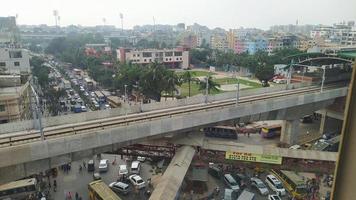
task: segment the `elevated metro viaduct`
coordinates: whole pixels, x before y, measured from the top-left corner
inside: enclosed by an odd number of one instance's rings
[[[239,119],[251,121],[283,119],[289,128],[283,134],[282,140],[288,143],[295,143],[298,132],[297,122],[301,116],[323,108],[333,103],[335,98],[346,96],[347,91],[347,87],[325,89],[321,94],[319,89],[308,90],[300,89],[289,90],[276,93],[266,93],[258,96],[254,95],[241,98],[237,106],[234,99],[229,103],[222,101],[214,102],[206,104],[192,104],[196,107],[188,106],[179,106],[172,110],[173,108],[127,115],[116,118],[115,123],[120,123],[119,125],[99,123],[95,120],[89,122],[88,128],[75,131],[74,128],[62,135],[46,136],[44,141],[33,139],[33,142],[19,143],[11,144],[14,146],[1,146],[0,151],[0,182],[3,182],[24,177],[85,157],[89,157],[95,154],[104,152],[113,151],[123,146],[136,143],[150,138],[161,137],[168,133],[177,133],[194,129],[222,122],[232,121]],[[66,125],[68,128],[61,128],[56,131],[71,129],[67,126],[72,126],[76,128],[83,123],[75,123],[72,125]],[[12,133],[1,134],[2,138],[11,135]],[[273,95],[268,98],[262,98],[269,95]],[[230,94],[230,98],[234,96],[234,94]],[[202,97],[201,102],[206,101]],[[277,91],[277,88],[270,88]],[[305,92],[296,92],[301,90]]]

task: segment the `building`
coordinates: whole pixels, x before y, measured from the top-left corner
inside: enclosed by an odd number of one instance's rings
[[[87,56],[99,57],[104,54],[107,55],[111,55],[111,49],[109,45],[104,43],[105,44],[86,44],[85,47],[85,51],[84,51]]]
[[[20,33],[17,27],[16,22],[16,17],[12,17],[0,17],[0,44],[3,43],[16,43],[19,41],[20,37]]]
[[[215,49],[223,51],[227,51],[228,49],[228,41],[226,35],[220,35],[216,34],[212,36],[211,35],[210,41],[210,45],[212,49]]]
[[[341,45],[345,45],[349,46],[356,45],[356,26],[354,26],[351,30],[347,32],[343,32],[342,35],[340,43]]]
[[[26,74],[30,73],[30,71],[29,54],[27,50],[15,48],[0,48],[0,72],[6,74]]]
[[[197,48],[198,46],[198,37],[195,35],[189,34],[184,36],[183,36],[180,41],[180,45],[188,48]]]
[[[183,48],[165,49],[129,49],[121,48],[117,50],[117,57],[118,61],[123,62],[130,62],[134,64],[148,64],[154,62],[162,63],[167,66],[173,68],[181,68],[185,69],[189,68],[189,51]]]
[[[14,76],[12,75],[0,75],[0,123],[6,123],[23,119],[27,119],[31,118],[31,111],[30,107],[31,103],[30,100],[32,92],[28,80],[23,84],[19,75]],[[15,85],[10,85],[13,83]]]

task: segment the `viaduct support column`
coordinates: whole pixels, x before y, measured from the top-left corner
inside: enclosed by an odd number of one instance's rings
[[[298,143],[298,137],[300,130],[299,132],[300,127],[299,126],[300,122],[299,119],[295,119],[291,120],[284,120],[283,123],[282,128],[281,137],[280,141],[285,144],[293,145]]]
[[[343,120],[340,120],[340,118],[333,118],[338,116],[334,114],[334,117],[332,114],[334,113],[331,113],[324,109],[322,112],[321,116],[320,127],[319,132],[322,137],[323,134],[330,133],[335,133],[339,134],[341,132]],[[341,115],[342,117],[342,114]],[[330,115],[332,116],[329,116]]]

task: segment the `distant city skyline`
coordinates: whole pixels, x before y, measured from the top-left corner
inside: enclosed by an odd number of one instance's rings
[[[0,9],[1,16],[14,16],[18,15],[17,23],[20,25],[37,25],[41,24],[54,25],[55,21],[52,11],[57,10],[60,17],[59,23],[61,26],[74,25],[90,26],[101,25],[113,25],[121,29],[120,13],[123,13],[123,23],[125,29],[130,29],[136,25],[145,25],[154,23],[153,16],[156,24],[166,24],[173,25],[179,23],[184,23],[190,25],[197,23],[208,27],[212,29],[218,27],[226,29],[243,27],[248,28],[258,28],[266,30],[275,25],[281,25],[296,24],[297,19],[299,25],[312,24],[314,25],[319,24],[331,25],[338,22],[356,20],[356,12],[353,11],[356,6],[356,1],[352,0],[296,0],[292,1],[278,0],[260,1],[262,0],[251,0],[247,1],[239,0],[221,0],[217,1],[209,0],[198,0],[190,1],[186,0],[174,1],[155,0],[149,1],[139,1],[105,0],[98,1],[88,0],[34,0],[30,1],[22,0],[15,0],[2,3]]]

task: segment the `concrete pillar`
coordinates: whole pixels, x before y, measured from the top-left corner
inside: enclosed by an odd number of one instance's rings
[[[299,132],[300,126],[299,128],[300,123],[299,119],[295,119],[293,120],[284,120],[283,122],[281,136],[280,141],[285,144],[293,145],[298,143],[298,137],[300,130]]]
[[[338,119],[336,119],[332,117],[328,116],[328,112],[326,111],[324,112],[322,112],[322,116],[321,119],[319,132],[321,136],[326,133],[340,133],[341,131],[343,121]]]
[[[325,131],[325,128],[326,124],[325,124],[327,120],[326,111],[324,112],[322,112],[320,122],[320,126],[319,131],[320,135],[323,135]]]

